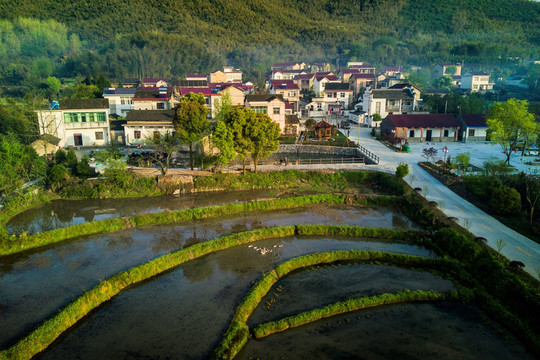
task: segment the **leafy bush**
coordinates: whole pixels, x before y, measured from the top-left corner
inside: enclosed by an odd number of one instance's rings
[[[87,178],[89,177],[91,173],[91,169],[89,164],[89,160],[87,156],[83,156],[80,161],[77,165],[76,168],[76,172],[79,177],[83,178]]]
[[[408,175],[409,171],[409,169],[408,164],[403,163],[399,163],[399,164],[396,169],[395,176],[396,174],[396,177],[401,179]]]
[[[60,164],[65,165],[67,161],[67,157],[66,152],[62,149],[58,149],[56,153],[55,154],[55,160],[56,164]]]
[[[75,152],[73,149],[69,149],[71,150],[68,150],[66,157],[67,166],[71,169],[72,173],[75,173],[78,162],[78,160]]]
[[[499,188],[493,189],[492,195],[489,203],[491,208],[496,212],[502,215],[516,215],[520,212],[521,208],[521,197],[519,193],[515,189],[504,186]]]
[[[61,182],[64,180],[67,173],[67,169],[62,165],[57,163],[50,168],[49,167],[48,176],[48,180],[49,184],[56,184]]]
[[[476,195],[486,200],[490,199],[491,196],[495,190],[500,188],[503,186],[501,181],[498,177],[478,176],[468,176],[464,178],[466,185],[467,189],[474,193]]]

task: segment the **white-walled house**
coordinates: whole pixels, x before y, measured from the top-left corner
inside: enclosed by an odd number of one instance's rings
[[[455,115],[451,114],[390,114],[381,123],[381,134],[393,141],[402,140],[406,142],[443,142],[458,141],[458,137],[461,126]]]
[[[245,107],[249,108],[253,110],[258,113],[262,113],[266,114],[275,122],[279,125],[281,133],[285,133],[286,124],[285,101],[281,95],[264,94],[256,95],[246,95],[245,100]]]
[[[174,130],[173,124],[174,110],[134,110],[129,112],[125,119],[126,123],[124,125],[124,134],[127,145],[136,145],[144,143],[147,138],[160,134],[164,134],[167,132],[173,132]]]
[[[467,72],[461,76],[461,81],[460,88],[464,90],[469,90],[472,92],[476,92],[481,91],[479,92],[489,91],[493,89],[494,83],[490,82],[490,75],[484,72]]]
[[[60,139],[59,147],[84,146],[93,146],[106,145],[110,143],[109,124],[109,103],[108,99],[88,99],[86,100],[61,100],[58,107],[50,110],[37,110],[39,129],[41,135],[50,135]]]
[[[336,83],[327,83],[323,92],[325,98],[333,99],[336,102],[342,103],[342,109],[348,109],[353,100],[353,90],[349,89],[349,83],[343,83],[340,82]]]
[[[361,110],[367,114],[365,116],[366,126],[377,126],[380,125],[373,121],[373,114],[379,114],[383,119],[390,114],[409,114],[421,111],[422,99],[420,99],[420,91],[410,85],[404,88],[374,89],[370,87],[366,88],[362,98],[362,106]]]
[[[486,141],[488,128],[484,114],[461,114],[458,119],[461,124],[461,128],[459,136],[459,140],[462,140],[463,142],[482,141]]]
[[[108,99],[109,101],[109,106],[110,114],[114,114],[122,117],[126,116],[127,112],[134,109],[133,99],[135,94],[136,90],[135,88],[105,88],[103,91],[103,98]]]
[[[334,74],[330,73],[328,74],[316,74],[315,78],[313,80],[313,91],[315,92],[316,96],[321,96],[324,90],[327,83],[332,82],[340,82]]]

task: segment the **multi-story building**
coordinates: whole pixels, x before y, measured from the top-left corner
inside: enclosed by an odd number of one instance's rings
[[[109,100],[110,112],[111,115],[116,115],[124,118],[129,111],[134,109],[134,105],[133,100],[136,90],[135,88],[105,88],[103,91],[103,98],[107,99]]]
[[[460,88],[464,90],[469,90],[472,92],[482,92],[489,91],[493,89],[494,83],[490,82],[490,75],[484,72],[468,72],[461,76],[461,81]]]
[[[86,100],[64,100],[57,102],[48,110],[40,110],[36,111],[38,119],[39,130],[41,135],[49,135],[60,139],[59,147],[108,145],[110,143],[109,126],[109,103],[108,99],[88,99]]]
[[[289,102],[292,106],[293,113],[298,110],[298,105],[300,93],[300,90],[297,84],[292,80],[271,80],[271,82],[269,90],[270,94],[274,94],[281,95],[285,101]]]
[[[286,126],[285,101],[281,95],[274,95],[262,94],[260,95],[246,95],[245,100],[245,107],[249,108],[253,110],[258,113],[263,113],[268,115],[272,120],[278,124],[282,133],[285,131]]]
[[[174,131],[173,121],[174,115],[174,110],[134,110],[129,112],[125,119],[126,123],[124,125],[124,134],[127,145],[135,145],[142,144],[150,138],[150,137]]]
[[[165,87],[161,88],[149,87],[139,88],[135,93],[133,98],[133,102],[134,110],[169,110],[174,108],[177,101],[176,101],[174,97],[173,88],[169,88]]]

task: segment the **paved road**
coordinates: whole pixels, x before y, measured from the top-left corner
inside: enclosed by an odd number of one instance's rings
[[[497,240],[502,239],[504,243],[501,253],[511,260],[519,260],[525,264],[525,270],[538,279],[540,275],[540,245],[509,228],[462,198],[457,195],[429,174],[418,165],[418,161],[424,160],[420,152],[424,145],[413,145],[411,153],[397,153],[372,138],[370,134],[370,129],[364,128],[352,128],[350,134],[350,139],[356,141],[360,138],[360,144],[380,157],[380,168],[385,171],[393,171],[400,162],[409,164],[410,174],[404,179],[413,187],[419,187],[426,190],[422,193],[430,200],[438,202],[441,209],[448,216],[456,217],[461,225],[470,230],[474,235],[486,238],[488,245],[497,250]],[[484,159],[492,155],[502,159],[500,148],[495,145],[485,144],[479,144],[483,148]],[[476,144],[463,144],[465,150],[470,149],[473,159],[478,158],[474,152]],[[517,156],[512,163],[518,165],[523,162]],[[444,144],[432,144],[436,147],[443,148]]]
[[[538,279],[540,275],[540,245],[509,228],[453,192],[420,167],[417,162],[425,160],[421,155],[422,149],[428,145],[422,144],[412,144],[411,153],[397,153],[371,137],[370,129],[353,127],[349,134],[349,138],[354,141],[359,141],[361,145],[380,157],[380,163],[376,165],[365,165],[361,164],[347,165],[320,165],[290,166],[286,168],[307,169],[321,168],[336,170],[359,169],[373,169],[393,173],[399,163],[408,163],[410,171],[405,180],[413,187],[419,187],[423,189],[422,193],[428,200],[437,202],[441,210],[448,216],[457,218],[460,224],[477,236],[486,238],[488,245],[497,250],[497,241],[502,240],[504,244],[501,253],[511,260],[517,260],[525,263],[525,270]],[[489,144],[430,143],[431,146],[441,149],[447,144],[454,156],[463,152],[471,152],[471,162],[481,166],[484,160],[494,157],[502,159],[503,155],[499,147]],[[524,170],[526,166],[520,157],[516,157],[511,161],[519,170]],[[280,166],[260,166],[261,169],[284,169]]]

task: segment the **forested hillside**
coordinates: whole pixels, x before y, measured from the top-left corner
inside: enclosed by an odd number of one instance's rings
[[[24,89],[52,75],[62,78],[105,76],[111,78],[153,76],[179,77],[187,72],[208,72],[228,63],[244,68],[251,80],[259,80],[273,61],[297,59],[308,61],[319,60],[364,60],[385,65],[426,64],[441,61],[463,61],[483,64],[500,64],[512,59],[526,59],[540,56],[540,3],[522,0],[378,0],[100,0],[73,0],[66,2],[51,0],[1,0],[0,12],[0,83]]]

